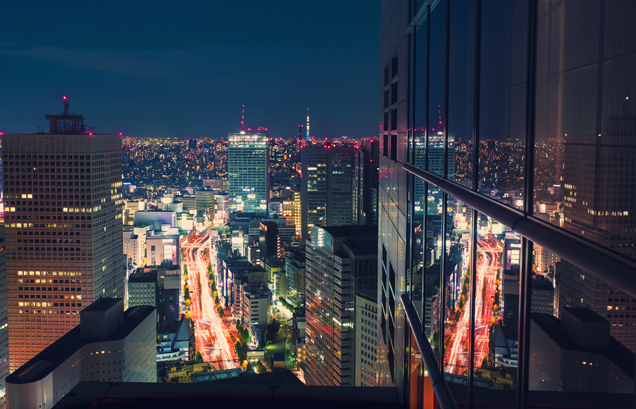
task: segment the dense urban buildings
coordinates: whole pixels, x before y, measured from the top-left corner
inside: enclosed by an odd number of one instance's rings
[[[625,1],[539,1],[465,1],[383,2],[380,91],[379,264],[378,384],[396,386],[412,406],[429,406],[454,401],[458,406],[485,407],[504,404],[510,407],[527,407],[528,401],[548,400],[543,391],[559,392],[548,399],[570,401],[582,393],[633,393],[635,333],[632,313],[636,296],[634,272],[634,183],[633,150],[636,112],[631,102],[636,86],[630,75],[636,49],[632,40],[636,33],[628,22],[636,13],[633,3]]]
[[[248,396],[277,406],[296,405],[280,397],[314,398],[311,386],[322,386],[321,405],[433,408],[633,407],[636,372],[636,108],[633,103],[636,92],[636,2],[627,0],[381,0],[380,66],[374,68],[379,111],[368,113],[380,124],[377,137],[312,136],[307,109],[306,125],[290,122],[286,136],[270,137],[268,128],[246,128],[243,114],[240,131],[224,137],[164,137],[137,139],[122,135],[97,135],[75,114],[50,115],[50,132],[2,136],[7,240],[0,247],[0,321],[0,399],[8,398],[9,407],[65,405],[81,406],[95,394],[96,405],[172,407],[190,393],[232,405]],[[313,132],[324,133],[329,120],[316,105]],[[257,384],[272,386],[262,398]],[[302,91],[296,105],[313,95]],[[357,16],[356,24],[375,24]]]
[[[3,135],[4,188],[8,211],[5,216],[7,256],[10,368],[14,371],[78,324],[80,310],[102,297],[125,297],[125,269],[122,259],[122,223],[121,136],[84,132],[81,116],[68,114],[68,104],[63,115],[47,116],[51,123],[51,133]],[[79,128],[65,128],[61,125],[72,120]]]
[[[313,227],[307,245],[306,268],[306,335],[307,359],[303,366],[305,380],[308,385],[321,386],[354,386],[356,381],[356,349],[357,331],[362,329],[356,327],[356,292],[365,288],[377,294],[376,276],[377,272],[377,226],[341,226]]]
[[[30,407],[53,407],[81,381],[140,382],[156,382],[157,372],[155,352],[156,336],[156,317],[154,308],[147,306],[141,306],[129,309],[125,313],[123,299],[101,298],[82,310],[80,314],[80,324],[14,371],[7,379],[8,399],[8,407],[18,409]]]

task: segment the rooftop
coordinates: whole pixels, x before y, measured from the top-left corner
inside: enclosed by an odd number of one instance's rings
[[[531,316],[532,321],[538,325],[560,348],[573,351],[578,351],[591,352],[597,354],[606,358],[612,362],[628,376],[633,379],[635,371],[635,358],[634,353],[613,337],[609,337],[609,349],[602,351],[589,351],[580,347],[562,331],[561,320],[549,314],[533,313]],[[590,322],[599,322],[598,318],[605,321],[602,317],[592,311],[582,308],[569,308],[570,312],[578,318],[579,316],[592,321]],[[588,314],[584,311],[590,311],[593,314]]]
[[[42,379],[48,374],[64,362],[77,351],[84,346],[95,342],[99,342],[121,340],[131,333],[146,317],[154,312],[155,308],[148,306],[142,306],[129,309],[124,314],[124,321],[111,335],[103,339],[97,340],[90,340],[82,339],[80,335],[80,325],[77,326],[30,360],[6,378],[6,382],[16,384],[20,384],[34,382]],[[95,302],[83,310],[103,311],[111,307],[121,299],[113,299],[103,298]]]
[[[358,404],[366,409],[400,409],[397,388],[325,387],[299,385],[290,381],[281,371],[263,374],[239,377],[202,383],[173,384],[86,382],[81,382],[56,405],[56,409],[98,408],[137,409],[144,407],[156,409],[182,407],[208,407],[212,401],[217,407],[257,407],[261,409],[285,409],[289,408],[320,409],[327,407],[331,409],[349,409]]]

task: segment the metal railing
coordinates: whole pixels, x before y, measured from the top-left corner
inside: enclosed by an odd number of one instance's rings
[[[418,347],[432,386],[440,409],[457,409],[457,406],[451,393],[446,383],[443,379],[439,372],[438,363],[436,359],[432,348],[428,340],[424,337],[419,319],[415,309],[407,294],[401,294],[401,300],[405,313],[407,319]]]
[[[565,230],[547,223],[472,190],[468,189],[432,173],[421,169],[410,164],[404,164],[402,169],[438,187],[443,191],[482,213],[497,220],[521,235],[543,247],[550,249],[572,264],[594,276],[604,282],[636,298],[636,261],[573,234]]]

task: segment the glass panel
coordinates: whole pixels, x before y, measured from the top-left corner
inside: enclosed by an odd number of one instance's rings
[[[469,286],[471,269],[473,210],[462,202],[448,195],[446,203],[446,230],[445,234],[446,256],[444,283],[445,287],[444,308],[444,346],[444,375],[447,381],[465,385],[469,360],[469,346],[470,308],[469,304],[470,292]],[[435,342],[437,337],[433,335],[433,339]]]
[[[441,266],[443,247],[442,227],[443,217],[443,192],[433,185],[427,183],[426,211],[425,224],[422,234],[423,248],[422,262],[424,295],[423,293],[424,311],[423,327],[425,334],[433,346],[436,356],[439,361],[439,319],[442,306],[439,299],[440,291]]]
[[[414,209],[413,216],[411,220],[411,239],[412,249],[411,258],[412,262],[410,271],[412,279],[411,299],[420,318],[424,317],[424,305],[422,301],[423,295],[423,271],[424,259],[423,246],[425,234],[425,230],[423,213],[421,206],[426,204],[426,183],[417,177],[411,175],[413,182],[414,189],[413,202]]]
[[[636,82],[636,26],[632,23],[636,17],[636,2],[630,0],[574,2],[539,0],[537,59],[535,160],[535,191],[534,212],[541,218],[631,258],[636,258],[636,202],[634,198],[636,167]]]
[[[636,300],[612,288],[548,249],[534,244],[534,271],[532,282],[530,336],[529,389],[540,397],[542,392],[560,392],[569,395],[562,401],[588,403],[598,398],[602,399],[597,407],[605,407],[607,402],[612,402],[612,407],[619,407],[618,397],[602,395],[609,393],[623,394],[633,402],[634,352],[636,345],[634,334],[636,322]]]
[[[472,187],[473,165],[473,155],[472,151],[474,112],[474,79],[475,71],[474,66],[475,56],[474,52],[475,38],[475,0],[467,0],[459,2],[453,0],[450,4],[450,32],[449,55],[449,109],[447,149],[448,163],[448,178],[468,187]]]
[[[503,394],[497,397],[493,396],[494,391],[505,391],[515,390],[517,386],[519,293],[521,253],[521,237],[494,219],[479,213],[477,228],[477,272],[475,284],[475,337],[473,357],[474,369],[473,385],[477,388],[494,390],[487,394],[475,393],[475,401],[483,405],[502,400],[514,400],[515,394]]]
[[[409,131],[408,136],[409,138],[407,143],[408,147],[408,163],[414,163],[414,127],[413,125],[415,109],[414,103],[415,97],[414,92],[409,92],[409,117],[408,115],[409,121],[408,127]],[[409,90],[413,90],[415,86],[415,33],[409,34]],[[384,105],[388,106],[388,100]]]
[[[446,0],[439,0],[431,10],[430,23],[430,67],[428,120],[429,128],[428,151],[427,160],[428,158],[427,170],[441,176],[444,174],[445,158],[444,139],[446,130],[443,120],[443,116],[442,108],[445,107],[445,86],[446,66],[445,62],[446,54]]]
[[[409,403],[408,407],[411,409],[433,409],[437,407],[437,403],[435,397],[433,388],[425,365],[422,359],[420,351],[412,331],[409,331],[410,336],[409,375]]]
[[[527,1],[491,0],[482,2],[481,65],[480,91],[479,152],[479,192],[512,206],[519,208],[523,208],[526,125],[526,119],[527,31]]]
[[[427,67],[428,59],[427,55],[428,49],[428,34],[427,34],[429,19],[426,19],[415,35],[415,56],[414,101],[413,128],[414,140],[414,165],[426,170],[426,144],[427,112]],[[424,183],[415,181],[417,183]]]

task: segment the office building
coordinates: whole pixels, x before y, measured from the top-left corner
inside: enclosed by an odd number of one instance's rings
[[[159,327],[162,328],[171,323],[180,320],[180,311],[181,281],[183,276],[179,265],[174,265],[170,263],[165,263],[157,268],[157,283],[159,294],[157,313],[158,317]]]
[[[80,324],[49,346],[11,374],[7,379],[8,407],[16,409],[53,407],[79,383],[83,381],[138,382],[148,382],[155,383],[157,379],[156,354],[156,322],[155,309],[148,306],[135,307],[124,312],[123,299],[101,298],[82,310]]]
[[[356,320],[355,313],[356,291],[366,288],[377,292],[377,227],[369,225],[363,226],[342,226],[314,227],[306,247],[306,339],[307,359],[303,366],[304,377],[307,385],[324,386],[355,386],[355,349],[356,341],[354,325]]]
[[[378,170],[379,152],[379,142],[376,140],[370,140],[355,153],[355,163],[352,181],[353,219],[352,224],[370,224],[377,225]]]
[[[129,227],[125,227],[123,234],[123,253],[128,256],[129,264],[126,268],[132,270],[145,265],[146,249],[145,250],[146,240],[146,232],[144,228],[140,235],[137,232],[135,228]]]
[[[9,373],[9,345],[8,316],[7,293],[7,280],[6,257],[6,251],[5,226],[1,224],[0,229],[0,407],[5,407],[6,401],[6,395],[5,380]]]
[[[47,116],[51,124],[51,133],[3,135],[3,163],[10,171],[4,173],[5,195],[10,212],[5,212],[7,251],[10,368],[14,371],[78,324],[80,311],[101,297],[125,297],[125,270],[122,260],[122,169],[121,139],[119,135],[100,135],[85,131],[82,116],[68,114],[68,103],[64,114]]]
[[[293,192],[292,196],[283,201],[283,216],[286,220],[287,225],[295,225],[295,236],[301,236],[302,220],[301,197],[301,192]]]
[[[355,148],[307,147],[302,150],[302,187],[301,192],[302,234],[302,243],[306,241],[309,234],[314,226],[338,226],[351,225],[353,221],[352,177],[355,164]]]
[[[154,307],[156,309],[158,308],[159,292],[157,277],[158,273],[157,270],[144,271],[144,269],[140,268],[133,273],[128,279],[128,306],[131,307],[146,305]]]
[[[243,309],[242,324],[247,328],[251,328],[256,325],[260,325],[263,329],[268,324],[269,320],[269,310],[271,299],[271,293],[264,285],[259,287],[245,288],[243,292]]]
[[[281,255],[281,240],[278,231],[279,226],[278,223],[262,221],[259,225],[260,228],[259,233],[259,243],[261,260],[266,260],[273,257],[278,259]]]
[[[602,328],[622,352],[636,349],[634,303],[636,297],[634,208],[634,134],[636,130],[636,85],[631,76],[636,49],[620,40],[636,38],[630,19],[636,18],[636,9],[630,1],[594,1],[584,4],[575,0],[499,1],[408,1],[382,2],[379,90],[380,114],[378,292],[378,385],[394,385],[413,407],[448,404],[464,407],[529,407],[529,400],[557,406],[574,401],[595,407],[606,405],[585,392],[595,391],[615,402],[620,390],[633,392],[633,357],[626,358],[632,368],[612,367],[613,358],[598,352],[595,358],[576,359],[582,347],[571,347],[551,335],[558,322],[566,322],[568,308],[587,307],[609,322]],[[524,382],[539,355],[547,377],[539,382]],[[594,338],[594,325],[581,324],[577,339]],[[530,316],[547,316],[541,325]]]
[[[285,258],[285,269],[287,288],[286,294],[287,294],[286,300],[296,307],[301,307],[305,294],[305,248],[299,248],[290,251]]]
[[[237,211],[267,214],[269,207],[269,152],[268,137],[266,133],[244,132],[228,134],[228,194],[230,202],[230,207]]]
[[[355,323],[354,327],[355,331],[355,386],[375,387],[377,383],[377,363],[378,357],[377,353],[378,315],[377,289],[363,289],[357,291],[355,303]]]

